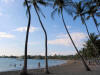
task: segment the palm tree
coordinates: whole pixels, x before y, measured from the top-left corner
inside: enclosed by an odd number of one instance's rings
[[[27,0],[25,0],[24,4],[27,6],[27,10],[29,18],[28,19],[27,31],[26,34],[25,47],[24,60],[24,66],[22,72],[21,71],[20,75],[28,75],[27,70],[27,53],[28,41],[29,31],[30,27],[31,19],[30,6],[28,4]]]
[[[85,13],[85,9],[84,4],[83,6],[81,0],[79,3],[75,3],[74,7],[76,11],[73,13],[75,13],[74,20],[79,17],[81,18],[82,23],[85,27],[89,38],[91,41],[91,43],[94,49],[95,55],[97,54],[96,51],[97,53],[97,49],[93,42],[91,36],[90,38],[90,34],[86,23],[84,17]]]
[[[98,34],[100,35],[100,32],[98,28],[99,24],[98,24],[96,19],[95,16],[99,17],[97,16],[99,16],[97,12],[98,11],[98,7],[97,6],[92,4],[88,2],[86,4],[85,2],[85,7],[86,5],[87,9],[85,13],[88,14],[87,19],[90,19],[91,16],[95,24]]]
[[[45,17],[40,8],[38,4],[40,4],[46,6],[47,4],[48,3],[43,0],[30,0],[29,3],[31,3],[33,6],[36,12],[38,18],[41,26],[43,30],[45,37],[45,73],[48,74],[49,74],[48,65],[48,56],[47,52],[48,54],[47,50],[48,52],[47,42],[48,38],[47,40],[47,34],[46,29],[45,29],[40,17],[39,13],[40,13],[44,16],[42,17]]]
[[[87,53],[87,55],[89,55],[91,57],[96,57],[94,51],[94,49],[91,43],[91,40],[89,38],[85,43],[83,47],[86,49]],[[91,36],[92,41],[94,44],[98,49],[97,53],[98,51],[98,55],[96,56],[99,56],[100,47],[98,46],[100,46],[99,42],[100,44],[99,40],[100,42],[99,36],[94,34],[95,33],[90,33],[90,38]]]
[[[96,54],[96,56],[99,56],[99,51],[98,53],[99,49],[99,45],[98,47],[99,44],[97,44],[98,42],[96,41],[98,41],[100,36],[98,35],[93,34],[95,33],[91,33],[90,36],[92,41],[97,49]]]
[[[54,12],[53,10],[52,14],[56,12],[59,12],[57,13],[61,14],[62,18],[62,21],[64,25],[64,29],[65,28],[68,35],[74,47],[78,54],[81,58],[84,65],[87,71],[90,71],[90,68],[89,68],[81,54],[79,53],[78,49],[75,44],[69,32],[64,19],[63,14],[63,9],[67,10],[67,6],[71,5],[72,3],[72,1],[70,0],[55,0],[54,3],[54,7],[53,5],[54,9]],[[71,14],[73,14],[69,12],[71,11],[67,12]]]

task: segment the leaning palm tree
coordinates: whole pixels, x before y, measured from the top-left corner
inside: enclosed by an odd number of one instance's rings
[[[28,75],[27,70],[27,53],[28,41],[29,31],[30,27],[31,19],[30,6],[28,4],[27,0],[25,0],[24,4],[27,6],[27,12],[29,17],[28,20],[27,30],[26,34],[25,47],[24,60],[24,66],[22,72],[21,71],[20,75]]]
[[[98,53],[99,50],[98,45],[100,44],[96,45],[98,44],[96,43],[98,40],[100,36],[98,35],[93,34],[95,33],[91,33],[90,36],[92,41],[97,49],[96,53],[97,54],[95,55],[99,57],[99,51]]]
[[[82,60],[83,63],[87,71],[90,71],[90,68],[89,68],[81,54],[79,53],[78,49],[75,44],[69,32],[64,19],[63,14],[63,9],[67,10],[67,6],[72,5],[72,1],[70,0],[54,0],[54,6],[53,4],[54,11],[52,12],[52,16],[55,12],[59,12],[57,13],[61,14],[62,18],[62,21],[64,25],[64,29],[65,28],[68,35],[75,49]],[[69,10],[68,8],[68,13],[70,13],[71,14]]]
[[[47,34],[46,29],[45,29],[41,19],[40,16],[39,12],[40,13],[41,13],[43,17],[45,17],[41,10],[41,9],[38,4],[40,4],[46,6],[47,4],[48,3],[43,0],[29,0],[30,1],[28,3],[32,4],[36,12],[38,18],[41,26],[43,30],[45,37],[45,73],[48,74],[49,74],[48,65],[48,53],[47,55],[48,51],[47,53],[48,49],[47,46],[47,42],[48,38],[47,40]]]
[[[74,19],[74,20],[79,17],[80,17],[81,20],[83,25],[85,26],[88,36],[91,41],[91,43],[94,49],[95,55],[97,54],[97,49],[93,42],[91,36],[90,38],[90,34],[86,23],[84,18],[86,17],[84,17],[85,13],[85,8],[83,4],[82,5],[82,1],[81,1],[77,3],[76,3],[73,5],[75,9],[75,13],[74,11],[75,15],[73,19]]]
[[[98,24],[96,19],[95,16],[99,17],[97,16],[99,16],[97,10],[98,12],[98,7],[97,6],[92,4],[88,2],[86,3],[85,4],[86,8],[87,6],[86,13],[87,15],[88,13],[87,20],[91,18],[90,17],[92,18],[95,24],[98,34],[100,35],[100,33],[99,28],[98,30],[99,24]],[[99,11],[99,13],[100,13],[100,12]]]

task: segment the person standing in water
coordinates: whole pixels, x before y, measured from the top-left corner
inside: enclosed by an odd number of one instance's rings
[[[38,62],[38,67],[40,70],[40,62]]]

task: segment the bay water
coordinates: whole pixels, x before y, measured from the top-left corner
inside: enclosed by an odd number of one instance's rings
[[[23,59],[11,58],[0,58],[0,72],[9,71],[21,70],[23,67],[24,60]],[[28,59],[28,69],[38,69],[38,64],[40,61],[40,68],[44,68],[45,66],[45,60],[43,59]],[[66,63],[66,60],[60,60],[50,59],[49,58],[48,63],[49,68],[50,66],[54,66]]]

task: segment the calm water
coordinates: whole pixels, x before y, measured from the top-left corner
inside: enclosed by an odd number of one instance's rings
[[[7,58],[0,58],[0,72],[5,71],[17,70],[21,70],[23,66],[23,59]],[[42,63],[41,64],[41,68],[44,68],[45,66],[45,60],[37,59],[28,59],[28,69],[37,69],[38,67],[38,62]],[[67,62],[64,60],[49,60],[48,63],[49,66],[52,66],[59,65]],[[16,64],[16,65],[15,66],[15,64]]]

